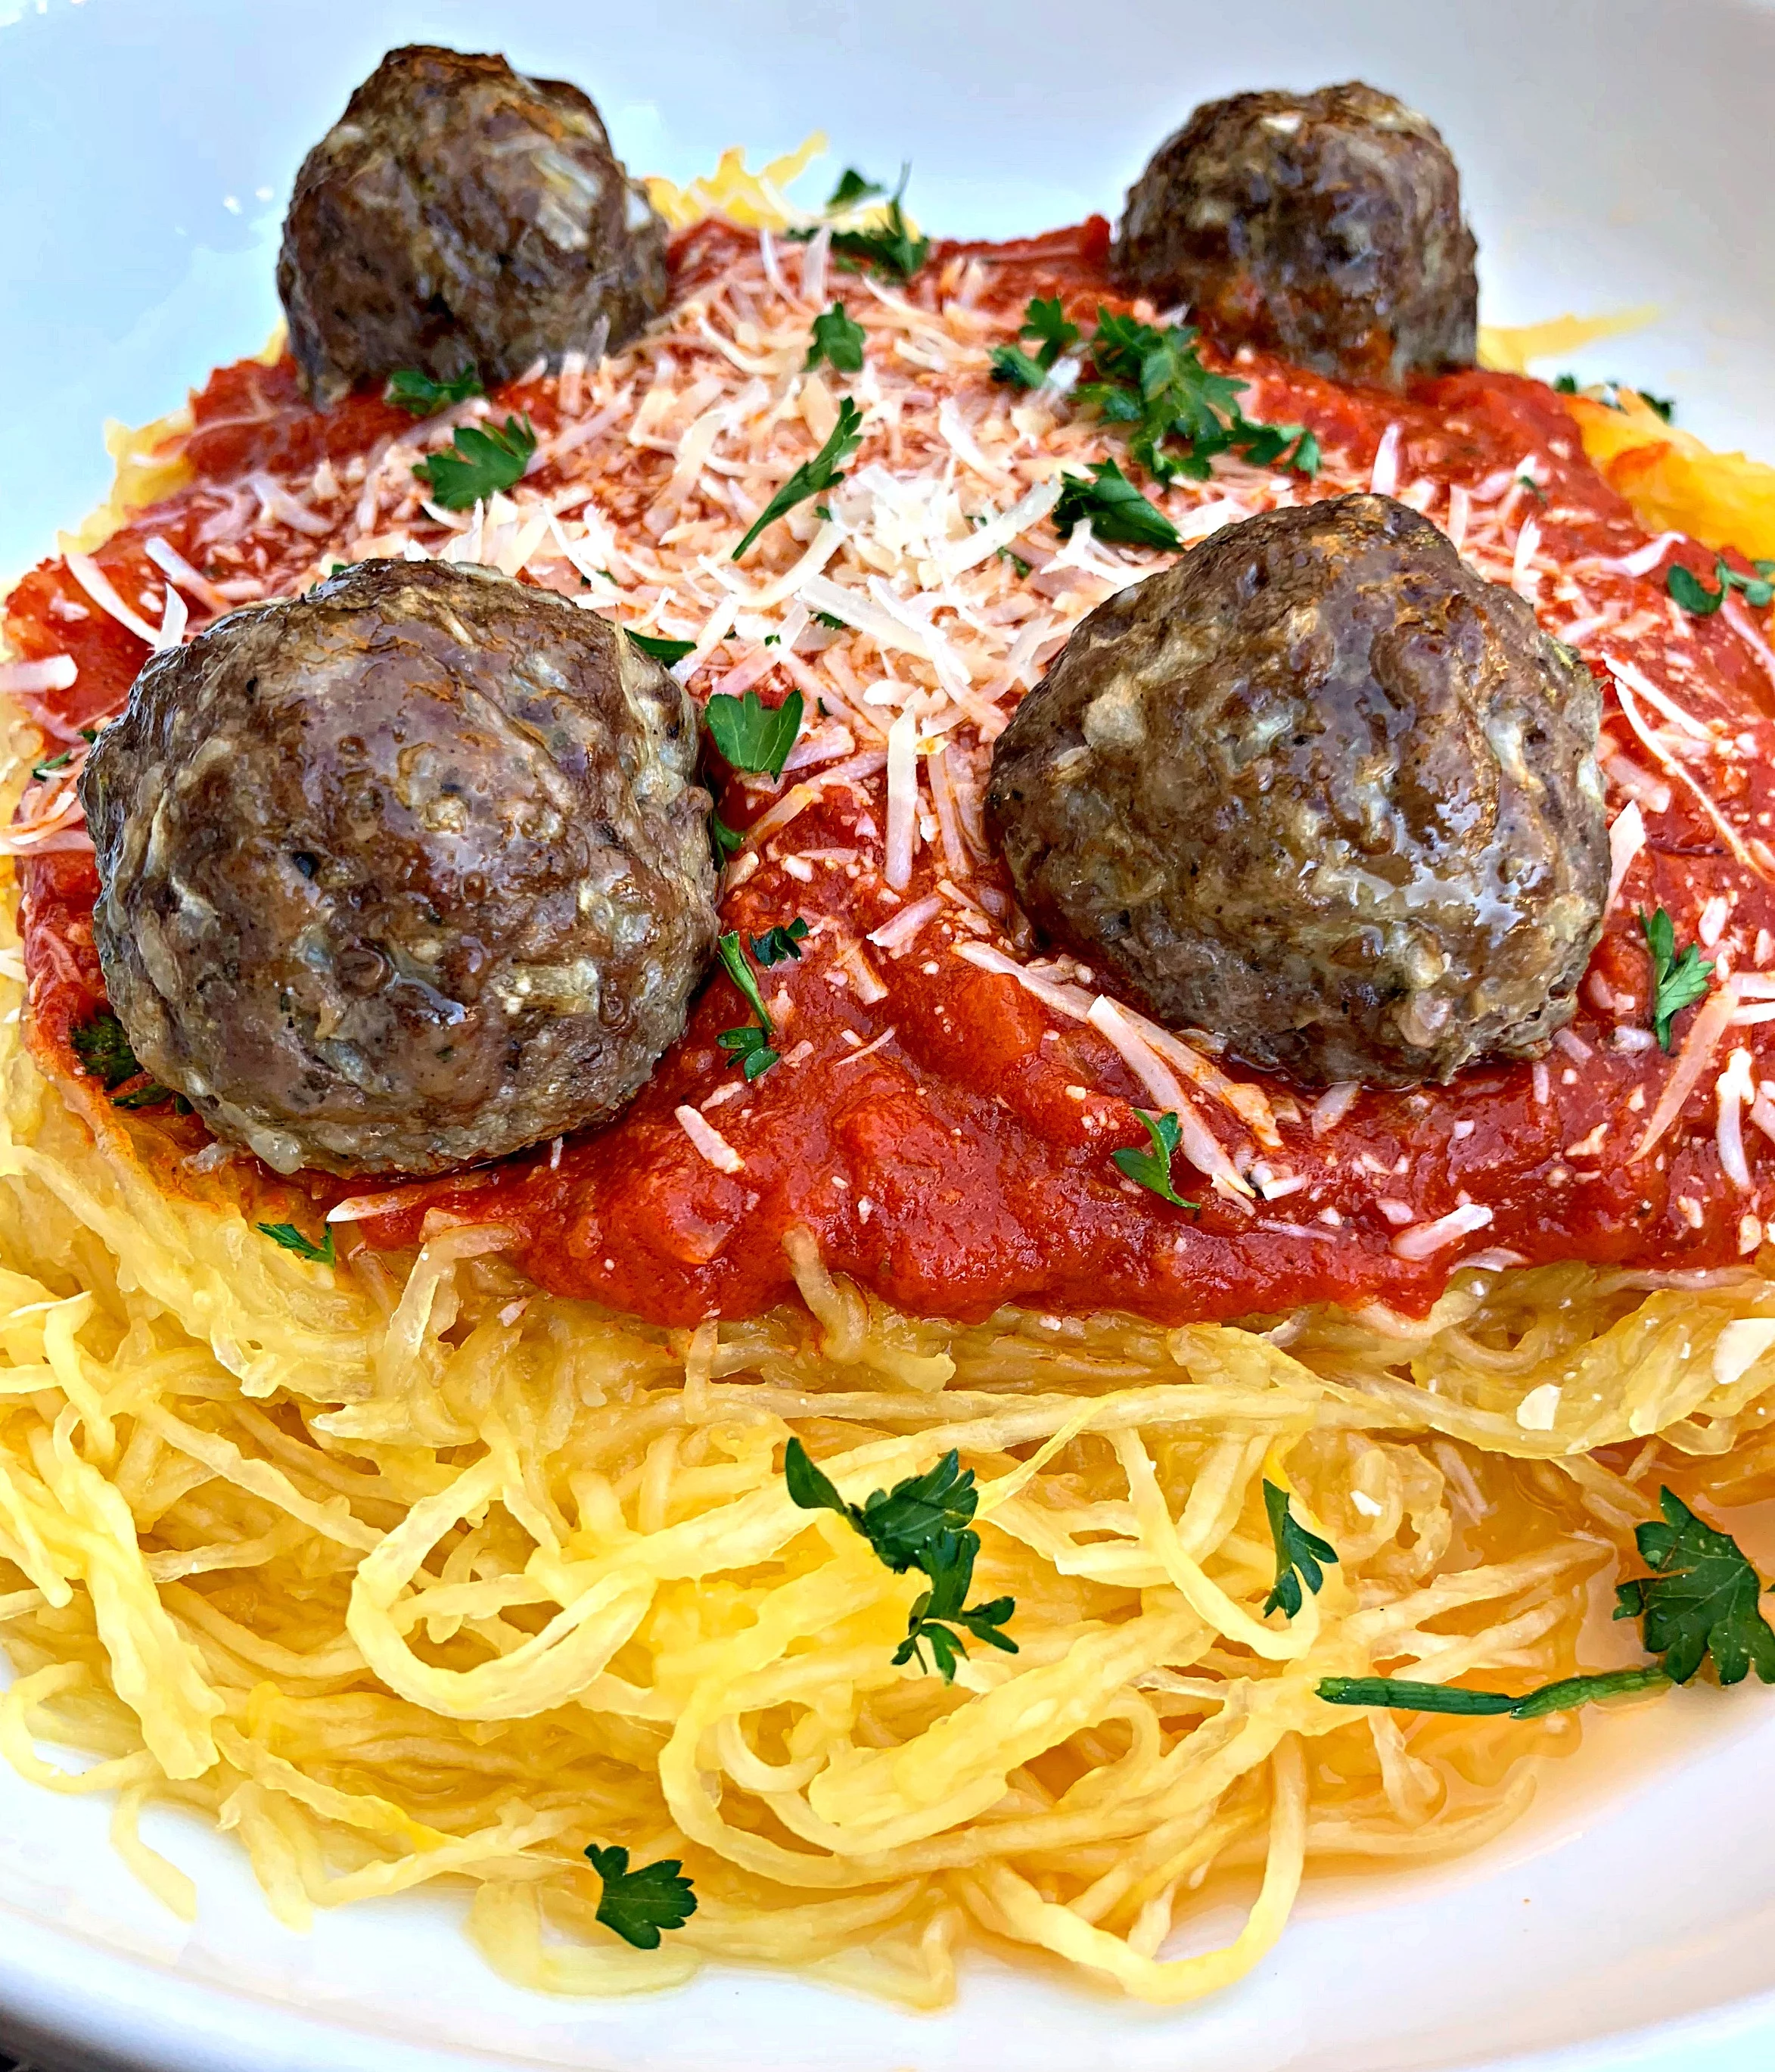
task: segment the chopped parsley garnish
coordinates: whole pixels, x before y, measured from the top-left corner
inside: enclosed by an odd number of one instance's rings
[[[1775,561],[1757,561],[1752,564],[1756,573],[1748,576],[1732,569],[1723,557],[1717,557],[1715,574],[1717,588],[1711,590],[1685,565],[1673,562],[1666,576],[1667,592],[1684,611],[1697,616],[1710,616],[1720,610],[1732,589],[1741,590],[1749,605],[1758,610],[1767,608],[1775,598]]]
[[[1532,475],[1525,473],[1518,475],[1515,478],[1515,483],[1528,490],[1543,507],[1547,504],[1547,493]]]
[[[866,1540],[884,1565],[898,1574],[918,1568],[931,1585],[915,1601],[909,1617],[907,1632],[892,1659],[897,1667],[915,1659],[927,1669],[922,1649],[927,1646],[945,1684],[952,1681],[957,1662],[968,1651],[956,1628],[1002,1651],[1018,1652],[1016,1643],[1000,1630],[1015,1611],[1015,1601],[1007,1597],[964,1609],[980,1541],[970,1525],[978,1502],[972,1470],[962,1470],[954,1449],[924,1474],[873,1493],[861,1506],[847,1503],[824,1472],[812,1462],[799,1438],[791,1438],[785,1452],[784,1472],[789,1494],[799,1508],[828,1510],[844,1519]]]
[[[1613,1696],[1667,1686],[1670,1679],[1655,1665],[1560,1679],[1521,1696],[1384,1677],[1321,1679],[1317,1694],[1329,1703],[1471,1716],[1503,1716],[1529,1720]]]
[[[824,358],[838,372],[860,372],[864,363],[865,335],[861,327],[849,318],[842,301],[835,300],[829,308],[815,317],[811,328],[811,343],[803,364],[804,371],[816,368]]]
[[[774,925],[762,935],[750,937],[750,948],[758,964],[768,968],[788,960],[799,960],[802,954],[799,945],[809,932],[808,923],[798,915],[789,923]]]
[[[1061,536],[1067,538],[1081,520],[1090,519],[1095,536],[1103,541],[1175,549],[1182,543],[1172,522],[1134,487],[1113,460],[1093,465],[1090,479],[1069,474],[1063,476],[1061,492],[1050,515]]]
[[[870,1544],[884,1564],[896,1572],[905,1572],[931,1560],[941,1567],[952,1564],[960,1534],[968,1528],[978,1502],[973,1470],[959,1469],[959,1453],[951,1449],[930,1470],[872,1494],[861,1506],[846,1503],[797,1437],[790,1439],[785,1454],[784,1473],[791,1499],[801,1509],[826,1509],[845,1519]]]
[[[1128,450],[1137,463],[1161,484],[1181,475],[1206,480],[1215,455],[1232,450],[1258,467],[1282,466],[1310,477],[1317,472],[1321,455],[1317,437],[1300,425],[1272,426],[1246,420],[1237,401],[1249,384],[1203,367],[1194,327],[1173,326],[1164,331],[1100,307],[1090,351],[1095,378],[1079,387],[1078,396],[1111,423],[1131,426]]]
[[[1337,1564],[1338,1557],[1334,1548],[1292,1518],[1288,1493],[1266,1478],[1261,1485],[1277,1564],[1275,1584],[1263,1608],[1265,1616],[1280,1608],[1290,1620],[1299,1615],[1303,1602],[1302,1582],[1316,1596],[1323,1586],[1323,1564]]]
[[[976,1640],[1005,1652],[1017,1653],[1017,1644],[1000,1630],[1015,1612],[1015,1600],[1008,1595],[964,1610],[979,1542],[971,1529],[960,1534],[955,1558],[933,1576],[931,1589],[918,1595],[910,1612],[906,1634],[890,1659],[895,1667],[915,1660],[927,1674],[934,1666],[946,1684],[952,1683],[959,1660],[968,1655],[966,1643],[956,1626]],[[924,1648],[931,1650],[931,1663],[926,1662]]]
[[[723,858],[733,855],[743,847],[746,838],[744,833],[729,827],[722,820],[718,813],[711,812],[709,825],[719,853]]]
[[[306,1260],[332,1268],[336,1263],[334,1231],[330,1224],[325,1227],[323,1240],[318,1246],[308,1239],[293,1224],[286,1222],[274,1223],[260,1223],[256,1227],[279,1246]]]
[[[384,401],[418,417],[430,416],[444,409],[484,393],[477,370],[471,365],[446,380],[439,381],[416,368],[396,369],[391,376],[384,392]]]
[[[804,703],[800,691],[793,689],[780,705],[774,708],[764,705],[754,689],[748,689],[740,698],[717,692],[709,699],[705,714],[705,725],[717,749],[734,770],[779,778],[799,731]]]
[[[1569,372],[1561,372],[1555,379],[1552,385],[1555,393],[1571,395],[1578,393],[1580,386],[1576,376]]]
[[[691,1879],[683,1876],[681,1860],[662,1859],[631,1871],[629,1852],[624,1847],[591,1844],[584,1852],[602,1881],[602,1891],[594,1918],[635,1947],[648,1951],[659,1947],[662,1932],[680,1929],[696,1910],[697,1902]]]
[[[812,615],[816,623],[830,631],[844,631],[849,630],[846,621],[830,613],[816,610]]]
[[[754,975],[748,962],[739,931],[731,931],[719,936],[717,951],[729,976],[758,1017],[757,1025],[744,1025],[718,1032],[717,1043],[729,1054],[730,1062],[739,1064],[746,1081],[752,1082],[779,1061],[779,1054],[772,1046],[773,1026]]]
[[[84,1074],[100,1080],[108,1093],[140,1075],[142,1071],[119,1019],[109,1009],[101,1010],[71,1032],[70,1043]]]
[[[1181,1143],[1181,1130],[1177,1116],[1171,1111],[1156,1115],[1138,1109],[1135,1112],[1144,1127],[1151,1141],[1151,1150],[1144,1152],[1132,1149],[1118,1149],[1112,1153],[1112,1161],[1124,1176],[1181,1209],[1195,1210],[1200,1204],[1181,1198],[1176,1192],[1171,1181],[1171,1161]]]
[[[748,1083],[754,1080],[780,1061],[780,1054],[770,1042],[769,1032],[756,1025],[745,1024],[718,1032],[717,1043],[729,1054],[729,1062],[739,1065]]]
[[[530,421],[508,415],[503,427],[462,426],[454,433],[454,452],[440,452],[415,465],[413,473],[429,487],[432,500],[446,509],[464,509],[514,486],[522,477],[538,442]]]
[[[1698,945],[1691,943],[1678,956],[1675,948],[1674,925],[1667,911],[1661,906],[1648,916],[1642,909],[1637,915],[1651,960],[1653,980],[1651,1014],[1654,1032],[1660,1047],[1667,1052],[1672,1048],[1671,1022],[1676,1013],[1706,996],[1714,966],[1702,959]]]
[[[844,479],[841,469],[861,445],[861,412],[848,397],[839,402],[837,420],[832,432],[816,454],[795,471],[778,491],[730,554],[733,560],[741,559],[764,529],[803,501],[824,492]]]
[[[1059,297],[1048,298],[1033,298],[1028,302],[1018,335],[1037,340],[1037,348],[1033,356],[1016,345],[995,347],[992,356],[992,378],[998,381],[1014,383],[1031,389],[1041,387],[1063,354],[1081,338],[1079,327],[1067,320]]]
[[[112,1098],[114,1107],[128,1111],[136,1111],[172,1103],[179,1113],[187,1114],[191,1112],[190,1103],[174,1090],[151,1079],[141,1087],[113,1095]]]
[[[72,759],[73,750],[70,748],[64,750],[58,754],[34,765],[31,772],[32,778],[37,781],[43,781],[54,773],[68,767]]]
[[[855,168],[846,167],[825,205],[824,214],[833,215],[845,213],[858,206],[863,201],[885,195],[885,187],[868,179]]]
[[[695,640],[643,634],[625,627],[628,639],[642,652],[669,668],[694,651]]]
[[[1758,1609],[1761,1579],[1734,1540],[1700,1520],[1667,1486],[1659,1492],[1662,1520],[1642,1523],[1635,1531],[1638,1550],[1654,1574],[1617,1585],[1616,1618],[1640,1618],[1644,1645],[1662,1662],[1615,1671],[1566,1678],[1521,1696],[1384,1678],[1327,1678],[1317,1685],[1318,1695],[1327,1702],[1462,1714],[1535,1718],[1604,1698],[1690,1682],[1710,1658],[1721,1686],[1736,1684],[1754,1667],[1761,1682],[1775,1684],[1775,1634]]]
[[[901,205],[910,171],[903,166],[899,185],[887,202],[885,222],[865,229],[835,231],[831,236],[830,249],[840,266],[848,271],[860,271],[872,269],[907,282],[923,267],[929,253],[929,240],[913,235]]]

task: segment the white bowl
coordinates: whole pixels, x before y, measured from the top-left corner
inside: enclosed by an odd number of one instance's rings
[[[840,162],[888,172],[910,157],[915,212],[935,229],[1007,234],[1115,209],[1144,156],[1197,101],[1239,87],[1364,77],[1409,97],[1440,123],[1461,161],[1481,245],[1485,314],[1500,323],[1657,303],[1657,321],[1575,359],[1576,369],[1675,394],[1682,421],[1715,442],[1775,452],[1775,408],[1765,375],[1775,254],[1764,220],[1775,182],[1775,14],[1729,0],[1493,0],[1482,10],[1416,0],[1231,8],[1198,0],[839,4],[824,0],[590,9],[580,0],[395,5],[387,0],[0,0],[0,374],[11,400],[0,450],[0,572],[26,566],[102,494],[101,421],[157,416],[214,364],[259,347],[277,316],[271,259],[294,167],[387,46],[421,39],[504,50],[520,68],[573,76],[595,95],[631,166],[687,177],[732,142],[767,154],[825,127]],[[198,1878],[203,1910],[188,1932],[135,1887],[108,1849],[105,1806],[51,1796],[0,1774],[0,2018],[51,2067],[82,2049],[163,2072],[461,2072],[461,2068],[578,2065],[623,2072],[1414,2072],[1514,2065],[1522,2072],[1767,2072],[1775,2049],[1775,1700],[1695,1690],[1626,1718],[1588,1721],[1583,1753],[1549,1776],[1532,1816],[1502,1843],[1457,1866],[1391,1879],[1313,1882],[1281,1947],[1240,1988],[1197,2009],[1163,2013],[979,1963],[953,2012],[918,2018],[761,1973],[714,1969],[680,1993],[602,2005],[540,1998],[500,1984],[462,1940],[453,1897],[349,1909],[297,1939],[273,1923],[233,1846],[174,1814],[150,1815],[150,1836]]]

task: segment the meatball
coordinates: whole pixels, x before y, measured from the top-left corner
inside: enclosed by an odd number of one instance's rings
[[[1388,95],[1355,81],[1301,96],[1280,92],[1249,92],[1204,105],[1158,150],[1131,191],[1111,261],[1117,280],[1163,302],[1181,302],[1223,349],[1257,344],[1321,374],[1399,388],[1410,375],[1473,363],[1477,336],[1476,243],[1461,215],[1458,170],[1438,133],[1425,118]]]
[[[1436,527],[1393,500],[1359,494],[1268,513],[1222,530],[1172,568],[1114,596],[1087,617],[995,745],[987,811],[1027,912],[1107,980],[1162,1022],[1213,1031],[1242,1060],[1317,1084],[1351,1079],[1394,1087],[1442,1079],[1486,1055],[1535,1055],[1574,1013],[1575,992],[1600,931],[1610,861],[1596,750],[1600,692],[1582,661],[1543,632],[1518,596],[1474,574]]]
[[[589,348],[601,333],[611,346],[632,337],[667,301],[666,226],[614,154],[595,105],[572,84],[520,76],[501,57],[413,45],[392,51],[352,95],[343,117],[303,161],[285,223],[277,276],[294,355],[316,400],[332,402],[360,380],[411,366],[445,380],[473,365],[489,386],[516,376],[541,356],[557,365],[565,350]]]
[[[80,784],[101,878],[93,931],[112,1005],[146,1070],[187,1096],[218,1135],[244,1144],[278,1171],[429,1174],[492,1158],[618,1112],[680,1033],[717,931],[706,794],[693,784],[696,723],[681,687],[605,620],[478,566],[379,560],[344,569],[302,598],[241,609],[143,668],[123,716],[97,738]]]

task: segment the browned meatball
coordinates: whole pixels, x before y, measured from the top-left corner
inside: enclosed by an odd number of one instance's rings
[[[680,686],[605,621],[550,594],[475,566],[381,561],[349,568],[300,598],[241,609],[143,668],[123,717],[97,738],[80,785],[102,880],[93,931],[112,1004],[145,1068],[187,1096],[219,1134],[246,1145],[279,1171],[430,1174],[494,1157],[618,1112],[679,1034],[717,933],[706,794],[693,785],[696,723]]]
[[[1352,495],[1262,515],[1219,532],[1173,568],[1116,595],[1087,617],[995,745],[988,811],[1027,911],[1105,979],[1163,1022],[1215,1032],[1240,1059],[1317,1083],[1354,1079],[1391,1086],[1441,1079],[1485,1055],[1532,1056],[1567,1020],[1600,927],[1609,867],[1602,787],[1595,760],[1601,701],[1595,680],[1575,654],[1542,633],[1526,602],[1473,574],[1436,526],[1391,499]]]
[[[1356,81],[1303,95],[1251,92],[1202,106],[1157,153],[1131,191],[1111,261],[1117,280],[1165,303],[1187,303],[1194,319],[1226,349],[1255,343],[1322,374],[1398,387],[1411,374],[1473,364],[1477,339],[1476,244],[1461,216],[1459,177],[1453,159],[1431,123],[1391,96]]]
[[[331,402],[360,380],[410,366],[443,380],[473,364],[489,386],[516,376],[541,356],[557,366],[565,351],[591,347],[606,319],[608,344],[622,343],[665,305],[667,227],[614,154],[594,104],[573,84],[518,76],[502,57],[414,45],[392,51],[352,95],[343,117],[303,161],[286,221],[277,274],[294,354],[315,397]]]

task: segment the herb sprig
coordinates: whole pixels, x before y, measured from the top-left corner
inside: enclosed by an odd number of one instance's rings
[[[1061,492],[1050,516],[1062,538],[1068,538],[1079,521],[1090,520],[1095,536],[1100,540],[1169,549],[1179,548],[1182,541],[1172,522],[1131,484],[1114,460],[1093,464],[1089,479],[1069,473],[1062,476]]]
[[[1171,1161],[1181,1144],[1181,1129],[1177,1115],[1171,1112],[1156,1114],[1135,1110],[1151,1139],[1151,1149],[1144,1152],[1128,1147],[1111,1153],[1112,1162],[1125,1177],[1178,1208],[1194,1211],[1200,1203],[1183,1198],[1177,1194],[1171,1179]]]
[[[173,1102],[180,1113],[190,1113],[190,1104],[173,1089],[146,1076],[123,1026],[113,1012],[105,1008],[72,1030],[68,1041],[84,1075],[99,1079],[114,1107],[131,1112]],[[143,1079],[140,1086],[130,1086],[130,1081]]]
[[[292,1223],[283,1222],[276,1223],[259,1223],[255,1227],[281,1248],[307,1261],[332,1268],[336,1264],[335,1235],[331,1224],[325,1225],[323,1242],[317,1245]]]
[[[594,1844],[584,1852],[602,1881],[602,1891],[594,1918],[635,1947],[648,1951],[659,1947],[663,1933],[681,1928],[696,1911],[697,1901],[692,1880],[682,1875],[681,1860],[665,1858],[631,1870],[629,1851],[620,1846],[604,1847]]]
[[[734,548],[729,558],[738,561],[767,527],[806,500],[824,493],[845,479],[841,470],[861,445],[862,413],[853,400],[846,397],[839,402],[837,418],[831,434],[814,457],[793,471]]]
[[[1077,396],[1111,423],[1130,426],[1129,450],[1134,461],[1162,485],[1181,475],[1201,481],[1211,476],[1213,458],[1231,450],[1259,467],[1282,467],[1311,478],[1321,463],[1317,437],[1302,425],[1271,425],[1246,419],[1238,401],[1250,384],[1205,368],[1200,356],[1197,329],[1175,325],[1164,331],[1100,306],[1090,352],[1094,378],[1079,385]]]
[[[1265,1616],[1280,1608],[1291,1621],[1300,1614],[1304,1601],[1301,1583],[1317,1596],[1324,1582],[1323,1564],[1337,1564],[1338,1555],[1329,1542],[1309,1531],[1292,1516],[1288,1493],[1265,1478],[1261,1485],[1276,1556],[1276,1582],[1263,1608]]]
[[[717,950],[727,973],[758,1018],[756,1024],[739,1026],[718,1032],[717,1043],[729,1054],[730,1062],[738,1063],[747,1082],[754,1081],[779,1061],[779,1053],[772,1046],[774,1026],[747,957],[739,931],[732,930],[719,936]]]
[[[1688,1684],[1710,1659],[1721,1686],[1739,1684],[1753,1667],[1761,1682],[1775,1684],[1775,1633],[1760,1611],[1761,1578],[1734,1539],[1706,1524],[1666,1486],[1660,1490],[1661,1519],[1641,1523],[1635,1531],[1638,1551],[1653,1573],[1617,1585],[1616,1619],[1639,1618],[1646,1649],[1662,1661],[1624,1670],[1563,1679],[1521,1696],[1385,1678],[1329,1678],[1320,1680],[1317,1694],[1329,1703],[1531,1720],[1614,1696]]]
[[[903,213],[902,200],[911,170],[909,165],[902,166],[899,184],[885,204],[885,221],[863,229],[835,230],[831,236],[830,250],[840,269],[848,271],[873,270],[908,282],[922,269],[930,253],[929,239],[914,235]],[[840,212],[836,193],[833,204],[828,204],[828,212]],[[858,190],[853,198],[865,199],[865,191]]]
[[[1018,335],[1037,341],[1037,348],[1033,356],[1017,345],[995,347],[992,355],[992,379],[1035,390],[1042,386],[1066,352],[1080,339],[1080,328],[1066,319],[1059,297],[1047,298],[1034,298],[1028,302]]]
[[[962,1470],[954,1449],[925,1473],[872,1494],[861,1507],[844,1501],[831,1480],[811,1459],[799,1438],[791,1438],[785,1453],[784,1473],[791,1499],[800,1508],[831,1510],[866,1540],[884,1565],[898,1574],[918,1568],[931,1583],[910,1609],[906,1634],[891,1659],[897,1667],[915,1660],[926,1669],[925,1647],[945,1683],[952,1682],[957,1663],[968,1654],[964,1634],[1005,1652],[1017,1653],[1017,1643],[1002,1630],[1015,1611],[1014,1600],[1006,1596],[972,1608],[964,1605],[980,1543],[972,1525],[978,1501],[972,1470]]]
[[[413,473],[428,485],[432,501],[449,510],[467,508],[514,486],[521,479],[537,445],[536,436],[528,417],[522,419],[508,415],[503,427],[462,426],[453,434],[454,451],[441,451],[416,464]]]
[[[1654,1033],[1661,1048],[1668,1053],[1672,1046],[1672,1022],[1674,1014],[1705,997],[1715,966],[1702,959],[1699,947],[1692,942],[1677,955],[1673,921],[1666,911],[1661,906],[1649,915],[1641,909],[1637,916],[1651,960],[1653,980],[1651,1011]]]
[[[1666,575],[1666,592],[1683,610],[1694,616],[1707,617],[1719,611],[1732,589],[1740,590],[1752,609],[1766,609],[1775,598],[1775,561],[1759,560],[1752,564],[1756,573],[1748,576],[1731,568],[1723,557],[1716,558],[1715,574],[1716,589],[1708,590],[1703,581],[1683,563],[1672,563]]]
[[[484,393],[478,372],[472,364],[447,380],[439,380],[416,368],[400,368],[392,372],[385,388],[384,400],[417,417],[426,417]]]

